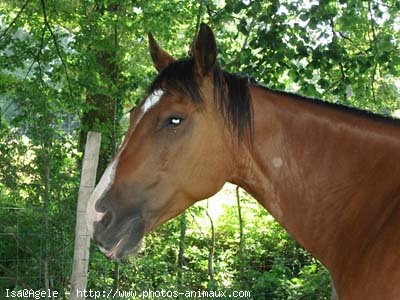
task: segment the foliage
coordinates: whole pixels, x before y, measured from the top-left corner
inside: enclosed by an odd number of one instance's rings
[[[36,289],[43,286],[45,278],[51,282],[51,287],[56,290],[63,291],[69,280],[71,263],[74,226],[73,218],[76,208],[74,203],[78,188],[78,173],[76,167],[77,154],[74,143],[69,136],[62,136],[52,142],[51,150],[45,152],[49,154],[49,160],[43,162],[44,157],[42,145],[35,145],[30,138],[20,135],[14,130],[8,130],[3,128],[1,137],[0,150],[0,155],[4,163],[0,171],[0,233],[1,237],[0,250],[0,285],[3,290],[8,289],[31,288]],[[45,168],[52,174],[56,174],[45,179]]]
[[[208,22],[214,30],[218,43],[220,64],[229,71],[247,73],[272,88],[286,90],[391,115],[400,108],[399,82],[399,41],[400,35],[399,2],[394,0],[314,1],[210,1],[165,0],[153,1],[89,0],[81,1],[39,0],[0,0],[0,282],[0,289],[43,288],[47,285],[62,292],[68,291],[77,193],[82,146],[88,129],[103,132],[100,173],[120,142],[128,117],[126,112],[139,101],[155,73],[148,56],[146,32],[153,32],[161,45],[176,57],[185,56],[200,21]],[[227,206],[216,224],[216,242],[213,280],[208,277],[207,261],[210,247],[210,227],[201,223],[208,222],[202,207],[189,209],[184,258],[183,289],[234,288],[252,291],[253,299],[328,299],[329,279],[323,267],[306,253],[270,216],[245,195],[242,200],[244,220],[243,250],[239,251],[239,225],[235,206]],[[144,249],[138,257],[120,265],[118,278],[115,264],[107,260],[93,247],[88,286],[100,290],[118,287],[125,290],[172,289],[177,287],[177,266],[180,222],[173,220],[148,237]]]
[[[269,2],[251,1],[248,5],[232,1],[225,11],[240,18],[235,37],[244,39],[238,55],[237,48],[226,47],[228,56],[226,61],[236,69],[239,63],[241,71],[252,74],[258,79],[277,89],[291,89],[304,95],[361,107],[377,111],[398,109],[398,81],[396,89],[393,80],[399,76],[399,35],[397,15],[399,7],[395,1],[386,1],[382,3],[371,1],[325,1],[301,3],[290,1],[267,3]],[[227,19],[221,16],[217,20],[224,23]],[[384,89],[390,85],[395,89]]]

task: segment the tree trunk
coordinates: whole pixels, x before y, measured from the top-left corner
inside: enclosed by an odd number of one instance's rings
[[[45,167],[44,172],[44,219],[45,235],[44,233],[45,239],[45,255],[43,260],[44,266],[44,286],[46,291],[50,289],[50,282],[49,259],[49,236],[50,238],[49,229],[49,214],[50,192],[50,161],[49,157],[48,150],[49,145],[45,144],[44,149],[43,159]]]
[[[237,186],[236,189],[236,195],[238,211],[239,227],[239,250],[240,270],[240,279],[242,280],[244,277],[244,265],[243,246],[243,223],[241,207],[239,190],[239,186]]]
[[[185,244],[186,232],[186,213],[184,212],[180,217],[180,238],[179,245],[178,260],[178,264],[177,285],[177,291],[181,291],[183,287],[183,277],[184,257]]]
[[[120,275],[119,270],[119,264],[118,262],[114,262],[114,268],[113,285],[113,290],[115,291],[119,289],[119,279]]]
[[[88,90],[86,96],[86,101],[90,108],[81,115],[80,150],[83,151],[88,131],[102,132],[102,141],[97,176],[100,177],[105,169],[108,163],[115,153],[118,144],[119,128],[119,124],[122,114],[122,100],[116,93],[113,95],[100,93],[96,90]],[[118,85],[120,74],[120,68],[118,63],[117,54],[119,49],[117,23],[114,23],[113,28],[105,33],[106,39],[102,43],[113,46],[108,48],[104,47],[99,50],[91,49],[95,47],[89,43],[88,48],[88,52],[95,51],[95,58],[96,62],[101,68],[100,81],[110,84],[109,89],[111,91]],[[119,4],[111,4],[107,7],[99,4],[95,6],[96,12],[103,16],[106,12],[118,15],[120,7]]]
[[[207,206],[206,214],[210,221],[211,233],[211,242],[209,247],[208,264],[208,274],[209,278],[208,289],[210,290],[214,290],[215,283],[214,280],[214,268],[213,264],[215,249],[215,229],[213,221],[209,213],[208,212],[208,208]]]

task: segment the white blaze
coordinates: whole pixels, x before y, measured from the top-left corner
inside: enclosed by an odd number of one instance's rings
[[[147,99],[145,101],[142,107],[143,114],[144,114],[151,108],[159,102],[162,97],[164,93],[162,90],[158,89],[158,90],[153,91],[153,93],[149,95]]]
[[[164,93],[162,90],[159,89],[152,92],[146,99],[141,107],[141,112],[137,119],[136,123],[134,127],[135,128],[139,123],[144,114],[150,109],[158,103],[161,99]]]
[[[96,211],[95,207],[96,203],[102,196],[108,192],[111,186],[114,181],[116,167],[118,163],[118,157],[108,165],[99,182],[93,192],[89,200],[87,209],[88,213],[88,219],[87,219],[89,234],[93,237],[93,226],[94,222],[97,222],[101,220],[105,213],[100,212]]]
[[[96,211],[95,206],[97,201],[104,195],[108,192],[112,185],[114,181],[115,173],[118,162],[118,156],[109,164],[92,194],[89,200],[87,209],[88,213],[87,221],[89,233],[92,237],[94,232],[93,224],[101,220],[105,213],[100,212]],[[164,93],[160,88],[151,93],[144,102],[141,108],[141,113],[138,118],[137,122],[135,128],[145,113],[159,102],[162,97]],[[127,142],[119,152],[119,154],[123,152],[124,148],[127,144]]]

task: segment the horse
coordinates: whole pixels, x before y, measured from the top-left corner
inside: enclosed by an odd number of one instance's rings
[[[400,121],[356,109],[267,88],[246,77],[224,71],[218,66],[216,41],[212,29],[202,23],[193,43],[190,57],[176,60],[157,43],[153,35],[149,34],[150,55],[158,74],[149,87],[147,95],[130,114],[130,125],[120,148],[104,172],[88,203],[87,217],[89,234],[107,257],[116,260],[138,250],[144,235],[182,212],[197,201],[211,196],[219,191],[226,181],[241,187],[254,197],[297,241],[325,266],[330,273],[339,299],[363,300],[368,299],[400,299]]]

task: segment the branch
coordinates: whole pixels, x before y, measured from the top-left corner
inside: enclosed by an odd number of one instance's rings
[[[42,71],[40,65],[40,57],[44,44],[44,39],[46,27],[44,25],[43,27],[41,37],[40,45],[37,53],[36,56],[30,65],[26,74],[22,82],[24,82],[27,78],[30,73],[34,63],[37,62],[38,64],[40,76],[41,80],[42,78]]]
[[[213,283],[214,279],[214,267],[213,262],[215,250],[215,230],[214,223],[208,211],[208,199],[207,202],[207,207],[205,212],[210,222],[211,232],[211,245],[209,246],[208,265],[208,273],[210,282]]]
[[[346,76],[343,64],[341,60],[340,59],[338,63],[340,70],[341,74],[341,78],[340,80],[344,82],[346,78]],[[332,33],[335,37],[336,33],[336,32],[334,28],[334,23],[333,19],[330,19],[330,24]],[[344,95],[344,99],[347,103],[347,95],[345,90]],[[322,94],[324,95],[327,91],[326,91]],[[329,90],[331,88],[330,86]],[[334,86],[333,84],[332,87]]]
[[[372,39],[371,44],[373,41],[375,50],[376,50],[376,36],[374,20],[372,12],[371,1],[369,0],[368,3],[368,7],[370,18],[371,29],[373,40]]]
[[[373,100],[375,103],[376,98],[375,93],[375,79],[377,67],[377,63],[375,58],[377,53],[377,47],[376,36],[374,20],[372,10],[371,4],[371,0],[369,0],[368,3],[368,9],[370,17],[370,21],[372,37],[372,41],[370,41],[371,45],[372,50],[373,48],[374,56],[374,67],[371,80],[371,87]]]
[[[325,90],[321,95],[322,98],[331,90],[339,84],[342,80],[342,78],[340,78],[334,82],[326,89]]]
[[[334,23],[332,19],[330,21],[331,30],[333,35],[341,38],[349,42],[351,46],[352,46],[354,51],[358,50],[358,52],[355,52],[355,55],[362,55],[362,54],[366,55],[367,53],[367,51],[362,49],[360,49],[360,45],[356,44],[353,40],[345,35],[340,31],[335,31],[334,27]],[[322,36],[322,33],[321,34]]]
[[[20,16],[30,1],[31,0],[26,0],[24,4],[20,10],[17,15],[12,21],[9,25],[3,32],[0,36],[0,40],[1,39],[5,36],[9,29],[13,26],[16,21]]]
[[[200,4],[197,16],[195,31],[195,33],[196,35],[199,29],[201,16],[203,4],[203,0],[198,1],[200,2]]]
[[[243,228],[243,223],[242,212],[241,207],[239,190],[239,186],[236,186],[236,197],[238,210],[239,228],[239,257],[241,262],[242,262],[240,265],[240,276],[243,276],[244,271],[244,267],[243,263],[244,262],[243,251],[243,239],[244,235]]]
[[[192,218],[192,220],[196,225],[200,233],[203,237],[206,237],[206,235],[202,230],[201,226],[199,224],[196,219],[196,217],[191,210],[188,210],[189,213]]]
[[[50,25],[47,17],[45,0],[41,0],[43,14],[45,26],[48,30],[53,40],[56,50],[57,54],[60,59],[65,72],[66,77],[69,91],[71,98],[73,98],[73,95],[69,76],[66,64],[61,54],[61,52],[58,44],[57,39]]]
[[[225,12],[224,8],[222,8],[217,11],[212,10],[209,5],[206,5],[207,14],[209,15],[210,20],[214,19],[218,17],[223,13],[225,13]],[[241,20],[242,18],[235,16],[231,14],[226,14],[227,17],[238,20]]]
[[[339,65],[341,74],[342,78],[341,78],[343,82],[345,82],[346,76],[344,69],[344,67],[341,61],[340,60]],[[347,86],[346,88],[343,95],[344,95],[344,100],[346,103],[348,99],[346,90],[347,90]]]
[[[249,29],[242,46],[234,62],[236,64],[240,62],[241,54],[244,50],[247,45],[248,41],[251,31],[252,28],[256,18],[253,18],[250,24],[249,25]]]
[[[192,54],[194,44],[196,39],[197,34],[199,30],[201,15],[203,3],[203,0],[199,0],[200,3],[198,13],[196,19],[196,26],[194,31],[194,35],[192,41],[192,43],[188,51],[188,56],[193,56],[193,52]]]
[[[375,63],[372,75],[371,82],[371,87],[373,100],[374,104],[376,102],[375,87],[375,79],[377,68],[377,64],[375,61]]]
[[[346,77],[344,70],[344,66],[343,66],[342,62],[339,62],[340,72],[341,70],[342,80],[344,81]]]

